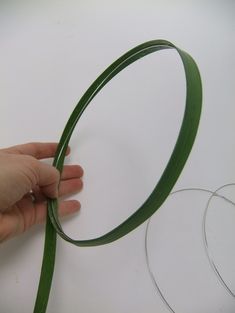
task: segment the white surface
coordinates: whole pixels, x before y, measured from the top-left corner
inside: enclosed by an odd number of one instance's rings
[[[192,55],[200,68],[204,91],[204,103],[199,133],[190,158],[175,188],[192,187],[201,187],[213,190],[226,183],[235,181],[234,163],[235,81],[234,1],[225,1],[83,1],[63,1],[2,1],[0,5],[0,87],[0,127],[2,147],[30,141],[57,141],[74,106],[92,81],[113,61],[127,50],[144,41],[161,38],[169,40]],[[72,156],[68,158],[68,163],[80,163],[84,168],[84,190],[76,197],[82,202],[82,209],[78,216],[65,221],[64,228],[70,235],[79,238],[93,237],[109,230],[138,208],[152,190],[168,159],[176,138],[184,107],[185,85],[182,66],[178,57],[173,51],[163,51],[146,57],[121,73],[97,96],[82,117],[71,141]],[[119,241],[103,247],[89,248],[76,248],[59,239],[54,279],[47,313],[77,312],[94,313],[167,312],[152,284],[145,265],[144,246],[145,226],[141,227]],[[164,211],[163,228],[156,227],[156,243],[151,250],[155,257],[163,257],[159,267],[161,283],[177,312],[231,313],[235,311],[235,302],[222,288],[207,262],[201,239],[201,222],[203,209],[207,198],[203,195],[186,198],[182,194],[176,202],[170,202],[172,210],[161,208],[158,214]],[[37,227],[21,237],[2,244],[0,248],[0,313],[19,313],[32,312],[40,270],[43,246],[43,227]],[[168,246],[176,266],[168,268],[170,264],[162,251]],[[235,279],[234,265],[228,262],[233,286]],[[195,212],[195,219],[184,212],[188,205]],[[229,237],[229,249],[234,249],[234,240]],[[188,275],[186,288],[180,277]],[[178,246],[183,245],[183,250],[174,248],[174,237]],[[169,238],[164,238],[164,232],[169,234]],[[227,227],[224,221],[223,230]]]

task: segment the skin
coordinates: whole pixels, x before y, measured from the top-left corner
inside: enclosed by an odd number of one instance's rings
[[[61,177],[58,171],[52,166],[42,162],[42,159],[54,157],[58,143],[29,143],[27,144],[19,145],[4,149],[0,149],[0,243],[26,231],[34,225],[44,222],[46,217],[46,199],[69,195],[82,190],[82,182],[81,178],[83,174],[83,169],[78,165],[65,165]],[[65,201],[60,201],[59,208],[59,212],[60,216],[64,216],[76,212],[80,209],[80,203],[75,200],[69,200]],[[35,199],[33,200],[30,191],[32,191]],[[70,152],[68,148],[67,155]]]

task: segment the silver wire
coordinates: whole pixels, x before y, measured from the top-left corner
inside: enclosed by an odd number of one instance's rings
[[[206,208],[205,208],[203,217],[202,230],[203,240],[206,253],[207,257],[212,268],[222,285],[230,295],[234,298],[235,298],[235,294],[229,287],[226,283],[219,271],[213,259],[211,251],[210,251],[208,242],[207,238],[206,225],[207,215],[210,203],[213,197],[218,195],[218,192],[222,189],[229,186],[235,186],[235,183],[228,183],[230,184],[226,184],[220,187],[214,192],[211,195],[207,202]],[[234,206],[235,206],[235,203],[232,201],[222,196],[220,196],[218,197],[222,198]]]
[[[208,200],[203,214],[202,229],[202,234],[204,246],[209,263],[219,280],[222,285],[231,296],[235,297],[235,295],[230,289],[225,282],[220,273],[213,260],[211,252],[209,248],[206,231],[206,224],[207,214],[209,207],[209,205],[213,197],[219,197],[235,206],[235,203],[223,196],[218,194],[221,189],[228,186],[235,186],[235,183],[230,183],[219,187],[216,191],[212,191],[207,189],[199,188],[186,188],[174,191],[175,192],[170,193],[170,196],[174,194],[186,191],[199,191],[206,192],[211,194],[209,200]],[[156,279],[156,275],[154,275],[150,265],[148,250],[148,233],[151,217],[147,222],[146,226],[145,235],[145,256],[147,268],[151,279],[156,290],[158,294],[168,310],[172,313],[177,313],[175,311],[167,300]]]

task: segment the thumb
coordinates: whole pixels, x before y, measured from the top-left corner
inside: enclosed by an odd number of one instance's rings
[[[47,197],[52,198],[57,198],[58,196],[58,187],[60,178],[60,174],[58,170],[54,167],[50,165],[38,161],[37,171],[37,175],[38,179],[37,184],[40,188],[41,192]]]

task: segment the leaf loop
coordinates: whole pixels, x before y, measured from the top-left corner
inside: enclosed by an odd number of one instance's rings
[[[115,228],[109,232],[99,237],[85,240],[74,240],[64,233],[58,218],[57,210],[58,204],[57,199],[53,200],[48,200],[48,213],[46,229],[43,260],[40,279],[36,301],[34,309],[34,313],[45,313],[49,297],[54,268],[56,248],[56,233],[65,240],[77,246],[96,246],[110,243],[124,236],[136,228],[148,219],[163,203],[170,193],[182,171],[192,148],[198,128],[200,118],[202,102],[202,85],[199,71],[195,62],[191,56],[168,41],[164,40],[154,40],[143,43],[132,49],[123,55],[108,67],[93,83],[87,90],[78,103],[71,115],[66,125],[61,137],[53,164],[60,172],[62,172],[65,155],[69,142],[70,138],[77,123],[85,109],[98,92],[116,75],[127,66],[141,58],[151,53],[165,49],[175,49],[178,53],[182,61],[184,67],[186,82],[186,98],[185,109],[181,127],[175,146],[164,171],[152,193],[140,208],[136,212]]]

